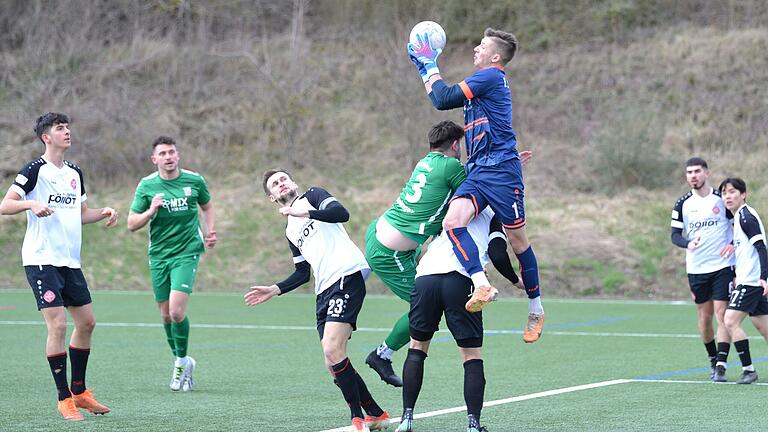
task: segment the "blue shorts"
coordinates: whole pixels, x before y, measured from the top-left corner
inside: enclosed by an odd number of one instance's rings
[[[518,229],[525,226],[524,193],[522,170],[522,165],[519,159],[512,159],[493,166],[474,166],[468,174],[467,179],[458,187],[453,198],[462,197],[471,199],[477,215],[489,205],[500,219],[505,229]]]

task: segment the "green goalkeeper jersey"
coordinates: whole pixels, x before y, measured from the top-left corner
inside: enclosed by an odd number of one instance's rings
[[[430,236],[438,234],[442,228],[442,222],[448,208],[448,202],[457,188],[466,178],[466,173],[459,159],[447,156],[438,152],[431,152],[418,162],[409,180],[393,205],[383,215],[386,221],[405,235],[421,244]]]
[[[179,176],[171,180],[162,179],[157,172],[143,178],[137,187],[132,205],[130,210],[135,213],[142,213],[148,209],[154,197],[160,195],[163,199],[163,204],[152,218],[149,224],[149,255],[150,261],[164,260],[175,257],[200,254],[204,251],[203,235],[199,225],[198,212],[198,206],[207,204],[211,199],[206,182],[202,176],[194,172],[182,169]]]

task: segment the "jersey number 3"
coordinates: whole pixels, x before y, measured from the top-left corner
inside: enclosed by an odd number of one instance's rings
[[[413,194],[407,194],[405,197],[407,201],[411,203],[415,203],[419,201],[422,195],[422,188],[426,185],[427,179],[425,174],[421,173],[416,176],[417,183],[413,185]]]

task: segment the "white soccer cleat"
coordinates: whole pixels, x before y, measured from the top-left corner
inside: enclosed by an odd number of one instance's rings
[[[175,362],[173,367],[171,380],[169,386],[172,391],[177,391],[181,390],[182,386],[184,372],[185,368],[184,365],[177,365]]]
[[[193,390],[194,386],[193,372],[194,372],[196,366],[196,362],[193,357],[188,357],[188,361],[184,367],[184,370],[182,380],[182,384],[181,391],[189,391]]]

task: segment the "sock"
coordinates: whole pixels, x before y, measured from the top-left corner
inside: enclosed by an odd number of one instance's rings
[[[447,230],[448,235],[451,240],[454,252],[457,258],[469,275],[473,275],[477,273],[482,273],[483,269],[480,263],[479,256],[479,252],[475,243],[468,231],[466,226]]]
[[[746,370],[751,370],[747,368],[752,366],[752,362],[750,353],[749,348],[749,343],[748,339],[744,339],[739,341],[734,341],[733,344],[738,354],[742,364],[742,367]],[[754,371],[754,368],[750,369]]]
[[[408,311],[399,318],[386,338],[385,343],[387,347],[394,351],[398,350],[410,342],[410,328]],[[391,354],[387,357],[383,357],[380,353],[379,355],[383,358],[391,358]]]
[[[67,360],[67,356],[66,352],[58,354],[50,355],[47,357],[49,364],[55,383],[58,393],[58,400],[60,401],[72,396],[67,382],[67,372],[66,368]]]
[[[361,406],[365,411],[369,415],[376,417],[383,415],[383,410],[376,402],[373,398],[368,389],[364,381],[360,375],[356,373],[357,388],[360,399]]]
[[[710,361],[713,365],[716,363],[717,353],[717,349],[716,344],[714,338],[712,341],[704,343]]]
[[[725,342],[717,342],[717,353],[716,364],[719,365],[726,366],[728,356],[730,348],[730,344]]]
[[[176,357],[175,365],[178,366],[184,366],[187,364],[188,360],[188,356],[183,356],[185,357]]]
[[[473,359],[464,363],[464,396],[468,414],[474,416],[479,423],[483,402],[485,383],[483,359]]]
[[[539,296],[529,300],[528,312],[531,313],[540,314],[544,312],[543,307],[541,304],[541,297]]]
[[[394,352],[394,350],[390,348],[389,347],[386,340],[378,347],[377,346],[376,352],[379,357],[386,360],[391,360],[391,358]],[[390,335],[392,334],[391,332]]]
[[[179,322],[172,322],[171,327],[176,349],[175,355],[178,357],[186,357],[187,353],[188,342],[190,326],[188,317],[185,317],[183,321]]]
[[[346,358],[340,362],[331,366],[337,385],[341,389],[343,396],[350,408],[352,418],[357,417],[364,418],[360,402],[360,395],[358,389],[358,385],[356,376],[357,374],[349,359],[350,358]]]
[[[528,297],[531,299],[541,296],[540,295],[537,260],[531,245],[522,253],[517,255],[520,266],[521,277],[525,286]]]
[[[90,352],[90,349],[78,348],[69,345],[69,351],[70,361],[72,370],[71,373],[71,392],[76,395],[83,393],[86,389],[85,381],[87,364]]]
[[[409,349],[403,367],[403,407],[413,409],[418,398],[422,386],[424,367],[424,362],[427,357],[426,353],[420,350],[414,349]]]
[[[175,340],[172,331],[172,325],[169,321],[169,323],[163,323],[163,324],[167,339],[167,341],[171,349],[173,355],[176,356],[176,351]]]

